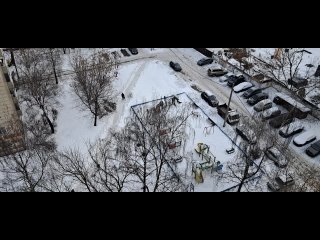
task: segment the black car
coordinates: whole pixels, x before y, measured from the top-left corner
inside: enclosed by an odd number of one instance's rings
[[[261,101],[269,98],[269,95],[265,93],[258,93],[247,100],[247,103],[252,106],[256,104]]]
[[[131,54],[136,55],[138,54],[138,49],[136,48],[128,48],[131,53]]]
[[[244,97],[242,98],[248,99],[252,97],[257,94],[262,93],[262,89],[260,88],[254,87],[250,89],[243,93],[245,94],[241,95]]]
[[[238,85],[243,82],[245,82],[245,77],[242,75],[238,75],[236,76],[231,76],[228,80],[228,85],[229,87],[233,87]]]
[[[170,63],[170,67],[174,70],[178,72],[181,72],[182,70],[182,69],[179,63],[175,63],[171,61]]]
[[[202,92],[201,94],[201,98],[207,102],[211,107],[217,107],[219,104],[219,102],[215,96],[207,93],[206,92]]]
[[[205,65],[212,64],[213,63],[213,59],[211,58],[203,58],[201,59],[196,63],[200,66],[204,66]]]
[[[319,155],[320,153],[320,141],[317,141],[317,142],[313,144],[308,148],[306,150],[307,155],[311,157],[315,157]]]
[[[294,121],[294,117],[292,116],[288,113],[285,113],[281,115],[277,117],[276,117],[269,121],[269,125],[273,127],[274,128],[279,128],[283,126],[285,126],[293,122]]]
[[[208,76],[213,77],[218,77],[226,75],[228,72],[228,71],[218,68],[214,68],[210,69],[209,67],[208,72]]]

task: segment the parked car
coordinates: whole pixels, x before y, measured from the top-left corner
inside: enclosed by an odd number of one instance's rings
[[[223,83],[228,81],[229,77],[234,76],[236,76],[232,73],[230,72],[225,75],[219,78],[219,82]]]
[[[263,100],[259,102],[254,106],[254,110],[258,112],[264,111],[268,109],[272,108],[273,103],[272,102],[270,99],[267,99]]]
[[[257,140],[256,136],[254,132],[254,131],[249,128],[248,128],[243,125],[240,125],[236,127],[236,131],[238,135],[239,134],[243,139],[251,144],[256,144]]]
[[[268,182],[267,185],[269,190],[273,192],[278,192],[282,190],[284,190],[289,187],[294,185],[296,183],[291,175],[286,175],[288,176],[282,175],[284,176],[279,176],[275,178],[272,182]]]
[[[260,93],[258,94],[257,94],[253,96],[247,100],[247,103],[252,106],[256,104],[261,101],[269,98],[269,95],[265,93]]]
[[[245,92],[242,96],[242,97],[246,99],[250,98],[259,93],[262,93],[262,89],[260,88],[254,87],[252,88],[251,88]]]
[[[229,72],[220,68],[209,68],[208,71],[208,76],[213,77],[220,77],[225,75]]]
[[[170,63],[170,67],[175,71],[177,72],[181,72],[182,70],[182,69],[179,63],[176,63],[171,61]]]
[[[219,104],[219,102],[216,97],[212,94],[208,92],[202,92],[201,94],[201,98],[207,102],[211,107],[217,107]]]
[[[280,116],[274,118],[269,121],[269,125],[273,127],[274,128],[279,128],[287,125],[293,122],[295,118],[293,117],[288,113],[286,113],[279,115]]]
[[[241,74],[237,75],[233,76],[235,77],[229,77],[228,81],[228,85],[229,87],[233,87],[239,85],[240,83],[245,82],[245,77]]]
[[[242,83],[241,83],[238,85],[234,87],[234,91],[237,93],[245,91],[253,87],[254,85],[252,83],[248,82],[244,82]]]
[[[309,155],[311,157],[315,157],[319,155],[320,153],[320,141],[317,141],[317,142],[311,145],[306,151],[307,155]]]
[[[268,158],[273,161],[276,166],[280,168],[286,168],[288,165],[288,161],[283,153],[279,151],[276,147],[271,147],[273,148],[269,148],[265,153]]]
[[[138,49],[136,48],[128,48],[128,50],[132,53],[130,54],[137,55],[138,53]]]
[[[262,113],[262,118],[265,120],[267,120],[278,116],[281,115],[281,110],[277,107],[273,107],[267,110]]]
[[[301,147],[306,145],[316,140],[317,137],[315,135],[313,131],[307,131],[299,135],[295,138],[294,138],[293,142],[295,146]]]
[[[287,126],[282,127],[279,132],[279,135],[284,138],[288,138],[293,136],[297,134],[302,132],[304,130],[304,126],[297,122],[293,122],[295,123],[292,123]]]
[[[211,58],[204,58],[200,59],[197,63],[197,65],[202,66],[206,65],[211,64],[213,63],[213,59]]]

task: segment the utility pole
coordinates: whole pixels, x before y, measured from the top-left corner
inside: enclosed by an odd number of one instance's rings
[[[234,83],[232,86],[231,93],[229,99],[227,110],[226,116],[225,116],[223,128],[224,127],[226,126],[226,123],[229,113],[230,106],[233,93],[234,89]]]

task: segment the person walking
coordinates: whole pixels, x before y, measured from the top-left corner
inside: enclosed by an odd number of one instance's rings
[[[121,95],[123,100],[125,100],[125,96],[123,92]]]

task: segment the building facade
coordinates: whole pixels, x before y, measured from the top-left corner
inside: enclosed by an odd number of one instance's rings
[[[0,157],[11,154],[21,151],[25,149],[24,136],[21,117],[22,115],[18,102],[15,91],[13,83],[10,77],[9,71],[6,63],[2,49],[0,49]]]

